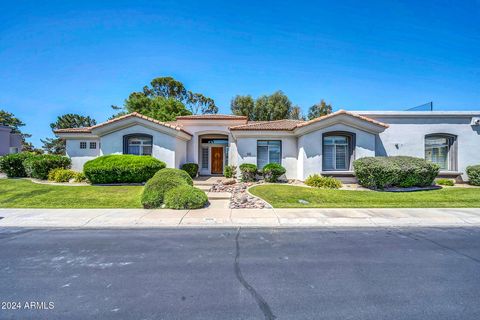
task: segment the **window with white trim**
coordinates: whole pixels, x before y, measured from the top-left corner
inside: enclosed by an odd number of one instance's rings
[[[346,132],[332,132],[323,134],[323,144],[322,167],[322,171],[346,171],[350,170],[350,164],[354,149],[353,144],[354,138],[354,134]]]
[[[80,143],[80,149],[86,149],[87,147],[87,142],[83,141],[81,142]]]
[[[202,148],[202,156],[201,160],[202,164],[202,169],[208,169],[209,161],[209,149],[208,147],[206,148]]]
[[[457,138],[453,135],[443,134],[433,134],[425,136],[425,159],[439,165],[441,170],[451,171],[456,170],[456,149],[454,146]]]
[[[257,169],[262,170],[264,166],[270,163],[276,163],[281,164],[281,146],[282,148],[281,140],[257,140]]]
[[[152,137],[148,135],[129,135],[124,137],[124,154],[141,155],[152,155]]]
[[[96,149],[96,142],[90,142],[89,147],[91,149]]]

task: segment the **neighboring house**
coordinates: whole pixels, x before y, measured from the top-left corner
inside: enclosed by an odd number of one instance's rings
[[[286,178],[304,180],[311,174],[317,173],[341,177],[353,177],[352,161],[363,157],[404,155],[424,158],[440,165],[441,175],[466,180],[465,170],[468,165],[480,164],[480,112],[406,112],[368,111],[352,112],[341,110],[334,113],[308,121],[286,120],[253,122],[242,116],[224,115],[197,115],[177,117],[175,122],[161,122],[136,113],[126,115],[89,128],[60,129],[55,131],[57,136],[66,140],[66,153],[72,159],[73,169],[81,170],[85,162],[98,156],[109,154],[138,154],[151,155],[167,163],[168,167],[178,167],[187,162],[199,163],[201,175],[222,174],[225,165],[256,164],[260,169],[269,162],[281,163],[286,169]]]
[[[20,134],[16,133],[12,133],[12,128],[8,127],[9,126],[0,125],[0,156],[8,154],[17,153],[21,151],[22,147],[22,138]]]

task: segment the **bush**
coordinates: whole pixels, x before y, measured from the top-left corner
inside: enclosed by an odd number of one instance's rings
[[[167,191],[171,189],[179,186],[186,185],[193,186],[193,181],[189,174],[182,170],[169,168],[167,168],[159,171],[146,183],[143,191],[141,201],[145,209],[146,208],[157,208],[161,206],[164,201],[164,196]]]
[[[245,163],[240,165],[241,177],[242,181],[247,182],[251,182],[256,180],[257,168],[257,166],[253,164]]]
[[[224,176],[227,178],[234,178],[236,174],[236,171],[237,167],[233,165],[226,165],[224,169]]]
[[[342,185],[341,181],[333,177],[323,176],[322,176],[318,174],[313,174],[315,175],[311,175],[305,180],[305,184],[309,186],[319,188],[334,189],[338,189],[342,187]]]
[[[284,167],[277,163],[270,163],[266,165],[265,165],[262,171],[265,181],[270,182],[277,182],[279,177],[285,174],[286,170]]]
[[[189,174],[191,178],[195,178],[197,175],[199,167],[198,164],[194,163],[186,163],[182,165],[181,169],[185,171]]]
[[[74,179],[77,173],[75,171],[68,169],[57,168],[52,170],[51,170],[48,175],[48,180],[54,181],[57,182],[68,182],[72,179]]]
[[[431,185],[439,172],[439,165],[427,161],[421,158],[402,156],[395,156],[393,157],[368,157],[359,159],[353,162],[356,177],[359,183],[365,187],[377,189],[382,189],[390,187],[423,187]]]
[[[92,184],[130,183],[140,183],[145,182],[151,178],[158,171],[166,167],[165,163],[157,159],[150,156],[128,155],[107,155],[96,158],[85,163],[84,168],[84,174]]]
[[[38,179],[47,180],[49,172],[53,169],[59,168],[66,169],[70,168],[71,162],[69,158],[64,156],[47,154],[41,155],[34,155],[26,158],[23,163],[27,176]]]
[[[473,185],[480,186],[480,165],[477,165],[473,166],[468,166],[466,170],[469,179],[469,183]]]
[[[18,153],[16,154],[11,154],[0,157],[0,171],[5,173],[9,177],[26,177],[27,175],[23,162],[28,158],[34,156],[29,153]]]
[[[205,192],[199,189],[189,185],[182,185],[171,189],[166,192],[164,198],[164,203],[167,208],[176,209],[194,209],[203,208],[208,202],[208,198]]]
[[[82,172],[76,172],[74,179],[74,182],[78,183],[83,182],[87,182],[87,179],[84,173]]]
[[[453,179],[441,178],[436,180],[435,179],[435,183],[438,185],[447,186],[453,186],[455,185],[455,181]]]

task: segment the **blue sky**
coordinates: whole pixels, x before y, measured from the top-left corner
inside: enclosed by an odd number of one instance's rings
[[[436,110],[480,110],[480,1],[474,1],[215,1],[16,1],[0,4],[0,107],[14,113],[28,124],[23,131],[34,134],[31,141],[40,147],[40,139],[51,135],[49,124],[59,115],[66,113],[81,113],[103,121],[112,114],[110,104],[120,105],[130,92],[139,90],[154,77],[170,75],[183,82],[188,89],[208,95],[215,100],[222,113],[229,113],[230,99],[237,94],[249,94],[256,96],[282,90],[306,112],[309,106],[323,98],[337,108],[357,110],[366,109],[401,110],[433,100]]]

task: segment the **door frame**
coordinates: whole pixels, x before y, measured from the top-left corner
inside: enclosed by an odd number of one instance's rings
[[[212,175],[223,175],[223,172],[219,174],[212,174],[211,170],[212,168],[212,153],[211,148],[214,147],[221,147],[223,150],[223,161],[222,168],[224,169],[226,165],[229,165],[226,162],[227,157],[226,156],[226,146],[221,144],[201,144],[200,148],[199,161],[199,175],[207,176]],[[209,153],[208,158],[208,168],[204,168],[202,169],[201,165],[202,167],[201,153],[203,148],[207,148]]]
[[[210,149],[209,165],[210,167],[210,174],[215,175],[219,175],[223,174],[223,171],[225,163],[225,147],[221,146],[211,146]],[[221,154],[222,158],[221,165],[221,172],[217,173],[219,172],[214,173],[212,170],[213,170],[213,154],[212,149],[221,149]]]

